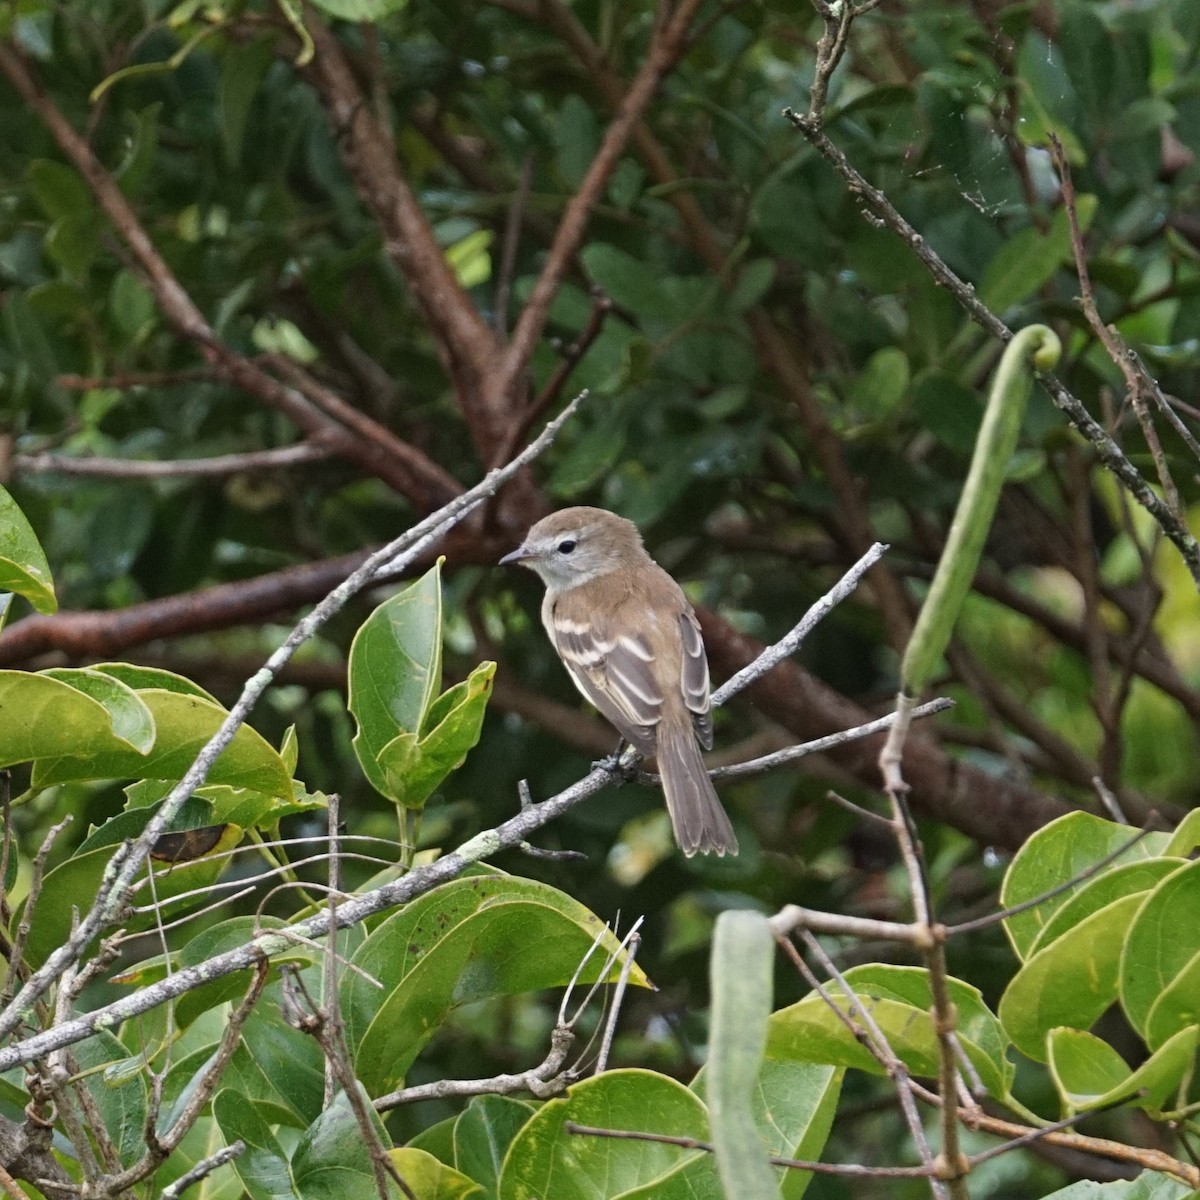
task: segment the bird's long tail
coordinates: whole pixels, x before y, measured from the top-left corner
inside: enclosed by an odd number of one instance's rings
[[[734,854],[738,853],[738,843],[728,816],[722,806],[705,768],[691,723],[663,720],[657,730],[657,762],[667,806],[677,843],[688,857],[697,853]]]

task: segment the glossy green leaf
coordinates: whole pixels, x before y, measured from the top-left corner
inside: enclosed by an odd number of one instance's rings
[[[441,592],[439,563],[419,579],[378,607],[359,628],[351,645],[348,664],[349,706],[359,728],[352,744],[365,775],[378,792],[393,799],[389,777],[379,763],[381,753],[401,735],[418,736],[441,682]]]
[[[219,784],[205,784],[195,790],[192,795],[210,804],[213,823],[231,823],[246,828],[272,828],[284,817],[324,810],[328,804],[327,796],[308,792],[294,780],[292,799],[284,799],[251,789]],[[158,804],[174,787],[174,781],[151,779],[137,781],[124,789],[127,797],[126,807],[130,809]]]
[[[474,1097],[452,1125],[452,1158],[443,1160],[452,1163],[468,1177],[479,1183],[487,1200],[494,1200],[505,1156],[513,1140],[536,1111],[536,1106],[528,1101],[511,1097],[486,1095]]]
[[[773,260],[768,258],[758,258],[744,264],[738,274],[736,282],[729,299],[730,306],[734,312],[741,313],[761,302],[773,283],[776,272],[776,266]]]
[[[117,662],[106,662],[95,665],[89,669],[109,675],[137,691],[152,690],[163,690],[200,698],[215,705],[219,703],[213,695],[186,677],[164,669],[145,665]]]
[[[710,986],[712,1001],[706,1094],[718,1173],[727,1194],[734,1191],[746,1200],[778,1200],[778,1185],[765,1143],[759,1137],[751,1104],[762,1062],[773,995],[773,962],[776,942],[765,916],[748,908],[720,913],[716,923],[710,960]]]
[[[109,747],[113,753],[125,752],[140,758],[130,745],[114,735],[112,714],[105,706],[79,689],[45,674],[33,674],[17,671],[0,671],[0,711],[5,718],[0,724],[0,767],[68,754],[80,755],[99,746]]]
[[[157,732],[153,749],[145,756],[115,743],[97,750],[82,746],[73,751],[61,750],[57,754],[40,753],[33,774],[34,786],[43,787],[71,780],[136,778],[181,779],[226,717],[225,709],[206,700],[174,691],[147,689],[136,693],[152,714]],[[208,782],[245,787],[287,799],[292,797],[291,777],[277,752],[253,729],[243,724],[209,771]]]
[[[109,714],[112,726],[112,734],[142,755],[148,754],[154,743],[156,731],[152,713],[134,690],[110,675],[93,669],[51,668],[39,673],[67,684],[102,705]]]
[[[1190,973],[1190,964],[1200,951],[1200,921],[1188,919],[1190,914],[1200,913],[1200,860],[1182,866],[1161,882],[1146,898],[1124,940],[1120,966],[1120,993],[1122,1006],[1132,1025],[1145,1035],[1151,1011],[1162,995],[1182,976]],[[1163,1028],[1164,1013],[1160,1018],[1160,1037]]]
[[[210,1158],[226,1144],[216,1121],[210,1116],[201,1116],[184,1137],[181,1143],[152,1178],[155,1195],[159,1195],[162,1189]],[[191,1200],[245,1200],[246,1192],[231,1165],[225,1165],[206,1175],[201,1185],[194,1186],[190,1193],[183,1193]]]
[[[1136,1179],[1129,1181],[1117,1181],[1103,1184],[1087,1180],[1081,1181],[1051,1194],[1044,1200],[1194,1200],[1195,1192],[1187,1185],[1165,1175],[1151,1171],[1143,1171]]]
[[[1200,953],[1197,953],[1173,978],[1150,1008],[1142,1033],[1147,1044],[1154,1051],[1178,1032],[1200,1022]]]
[[[304,1200],[360,1200],[375,1194],[374,1175],[365,1138],[345,1093],[339,1091],[330,1106],[323,1110],[303,1134],[291,1158],[291,1169],[297,1194]],[[372,1119],[375,1134],[385,1149],[390,1148],[390,1141],[381,1120],[363,1095],[363,1106]],[[399,1190],[389,1189],[389,1194],[400,1195]]]
[[[1109,869],[1124,863],[1143,861],[1166,852],[1169,840],[1166,834],[1152,833],[1133,843],[1137,833],[1130,828],[1084,812],[1077,811],[1066,814],[1038,830],[1019,850],[1008,867],[1000,892],[1000,905],[1004,908],[1014,907],[1052,891],[1124,846],[1129,848],[1114,860]],[[1004,926],[1016,955],[1023,960],[1028,957],[1042,930],[1058,910],[1068,903],[1077,889],[1068,889],[1019,914],[1005,919]]]
[[[79,173],[61,162],[38,158],[29,164],[28,179],[32,193],[45,214],[55,220],[90,214],[95,209],[91,193]]]
[[[1067,1113],[1108,1106],[1127,1100],[1137,1107],[1153,1111],[1161,1110],[1187,1081],[1193,1068],[1200,1039],[1200,1025],[1193,1025],[1179,1031],[1134,1071],[1130,1070],[1116,1050],[1106,1042],[1087,1032],[1071,1029],[1055,1029],[1047,1037],[1048,1065]]]
[[[411,1147],[392,1149],[389,1155],[398,1172],[415,1195],[424,1200],[467,1200],[471,1197],[481,1197],[485,1190],[470,1177],[445,1164],[423,1150]]]
[[[239,1139],[245,1143],[246,1150],[233,1161],[233,1167],[251,1200],[301,1200],[293,1185],[287,1154],[254,1103],[240,1095],[231,1088],[224,1088],[215,1095],[212,1104],[213,1114],[227,1145]]]
[[[322,1111],[324,1084],[324,1062],[315,1039],[288,1024],[281,1014],[282,984],[272,981],[247,1021],[228,1076],[228,1083],[256,1101],[261,1114],[273,1123],[304,1130]],[[316,985],[316,971],[308,975],[309,983]]]
[[[1073,933],[1077,925],[1093,913],[1124,896],[1148,892],[1164,878],[1182,865],[1184,860],[1164,857],[1140,862],[1115,865],[1100,873],[1071,891],[1066,902],[1061,905],[1043,928],[1031,948],[1031,955],[1043,949],[1056,939]]]
[[[710,1154],[659,1143],[573,1135],[565,1131],[566,1122],[599,1128],[647,1132],[706,1140],[708,1135],[707,1113],[701,1101],[675,1080],[644,1070],[613,1070],[573,1086],[566,1097],[547,1102],[516,1137],[504,1163],[497,1200],[604,1200],[617,1196],[665,1200],[720,1200],[723,1195]]]
[[[96,1034],[73,1047],[73,1052],[97,1112],[109,1137],[117,1149],[122,1166],[131,1166],[145,1152],[145,1130],[147,1111],[147,1091],[145,1079],[141,1074],[124,1074],[118,1081],[97,1068],[122,1062],[129,1056],[126,1048],[107,1030],[99,1030]]]
[[[1191,855],[1200,845],[1200,807],[1188,812],[1172,834],[1169,843],[1163,851],[1164,855],[1183,858]]]
[[[343,1017],[359,1077],[374,1097],[398,1084],[418,1051],[454,1007],[477,1000],[567,984],[595,938],[601,937],[600,950],[590,958],[581,978],[591,981],[618,943],[591,912],[566,895],[544,884],[501,875],[478,875],[452,881],[416,899],[373,930],[352,957],[352,962],[384,986],[379,990],[353,970],[345,974],[342,990]],[[647,986],[644,974],[635,966],[630,980],[636,985]]]
[[[1045,1036],[1058,1025],[1087,1030],[1117,997],[1121,953],[1132,918],[1146,898],[1146,894],[1135,894],[1119,899],[1087,917],[1077,926],[1070,937],[1060,938],[1028,959],[1006,989],[998,1009],[1001,1022],[1017,1048],[1034,1060],[1046,1061]]]
[[[455,1144],[455,1128],[458,1117],[452,1116],[436,1123],[420,1132],[408,1142],[410,1146],[424,1150],[448,1165],[458,1165]],[[530,1114],[534,1111],[531,1104]]]
[[[242,916],[229,918],[198,933],[186,943],[176,957],[176,970],[194,966],[248,943],[258,932],[285,927],[285,921],[265,915],[261,917]],[[206,1011],[228,1000],[233,1000],[244,993],[250,982],[252,971],[246,970],[228,975],[189,991],[176,1002],[175,1017],[178,1027],[185,1028]],[[309,965],[319,957],[319,952],[312,947],[299,943],[271,959],[276,964],[287,962]],[[124,977],[120,981],[144,986],[153,979],[144,976],[136,979]]]
[[[907,356],[897,347],[885,347],[872,354],[852,388],[852,400],[869,421],[884,418],[898,409],[906,394],[910,383],[910,368]],[[972,433],[977,423],[977,419],[973,423]],[[977,413],[969,414],[977,418]]]
[[[496,667],[496,663],[484,662],[477,667],[466,680],[449,689],[429,707],[424,724],[426,731],[419,737],[403,732],[379,752],[378,765],[388,783],[387,795],[410,808],[420,808],[445,778],[462,764],[468,752],[478,741]]]
[[[1059,206],[1056,210],[1045,233],[1033,226],[1015,234],[992,259],[979,287],[979,298],[992,310],[1001,313],[1016,304],[1029,298],[1056,273],[1060,266],[1071,259],[1070,232],[1065,208]],[[1084,194],[1077,197],[1077,211],[1081,229],[1086,232],[1095,216],[1098,206],[1097,196]]]
[[[760,1064],[755,1088],[750,1101],[752,1115],[759,1137],[773,1156],[815,1161],[822,1157],[835,1117],[844,1073],[841,1068],[810,1062],[766,1057]],[[811,1172],[786,1170],[775,1172],[783,1200],[800,1200],[812,1179]],[[706,1064],[691,1083],[691,1089],[707,1102],[708,1068]]]
[[[850,969],[843,974],[858,999],[879,1024],[894,1051],[916,1075],[935,1075],[937,1070],[937,1045],[929,1014],[931,1003],[927,973],[922,969],[871,964]],[[879,1073],[882,1069],[876,1059],[847,1029],[843,1022],[816,993],[771,1015],[766,1055],[787,1061],[818,1062]],[[1007,1096],[1014,1070],[1007,1057],[1009,1039],[1001,1024],[984,1003],[978,989],[952,977],[947,980],[950,998],[957,1011],[959,1040],[991,1095]],[[835,998],[842,1012],[849,1012],[849,1002],[838,994]]]
[[[581,257],[590,278],[617,304],[640,317],[657,317],[669,307],[670,302],[663,286],[663,276],[649,264],[608,243],[594,242],[584,248]]]
[[[39,613],[49,614],[58,610],[53,581],[47,560],[37,537],[28,521],[7,490],[0,486],[0,592],[10,592],[25,597]]]

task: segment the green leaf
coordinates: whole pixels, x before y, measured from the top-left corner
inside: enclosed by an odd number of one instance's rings
[[[979,287],[979,299],[994,311],[1001,313],[1030,297],[1056,273],[1062,263],[1072,258],[1070,231],[1065,207],[1055,209],[1049,228],[1045,232],[1033,227],[1021,231],[1008,240],[990,262]],[[1083,194],[1077,197],[1077,212],[1081,230],[1086,233],[1098,209],[1098,198],[1094,195]]]
[[[1188,1186],[1158,1172],[1144,1171],[1135,1180],[1110,1182],[1103,1184],[1087,1180],[1081,1181],[1051,1194],[1044,1200],[1194,1200],[1195,1192]]]
[[[1190,964],[1200,951],[1200,921],[1187,919],[1184,915],[1200,912],[1200,860],[1186,864],[1164,879],[1146,898],[1124,941],[1120,967],[1120,991],[1122,1007],[1131,1023],[1139,1032],[1146,1034],[1151,1009],[1160,998],[1181,976],[1191,974]]]
[[[342,1007],[348,1042],[354,1054],[358,1076],[374,1097],[397,1085],[422,1046],[452,1009],[468,1002],[567,984],[597,936],[601,944],[581,976],[586,981],[594,980],[607,955],[616,951],[617,941],[594,915],[568,896],[547,885],[500,875],[476,875],[452,881],[418,898],[376,928],[353,955],[352,962],[384,986],[381,991],[355,972],[347,972],[342,987]],[[630,980],[636,985],[649,986],[644,974],[635,966]]]
[[[468,1106],[452,1123],[452,1158],[442,1160],[457,1166],[466,1176],[482,1185],[486,1197],[494,1198],[505,1157],[512,1142],[537,1109],[530,1102],[508,1097],[484,1095],[472,1098]],[[432,1147],[422,1140],[422,1145],[432,1152]]]
[[[146,689],[136,693],[151,712],[157,731],[153,749],[144,756],[113,741],[110,747],[90,747],[76,740],[74,749],[38,755],[33,774],[33,786],[42,787],[71,780],[140,778],[181,779],[227,715],[223,708],[197,697],[158,689]],[[208,775],[208,781],[249,788],[286,799],[292,798],[291,778],[277,752],[254,730],[243,724],[214,763]]]
[[[286,923],[279,918],[242,916],[230,918],[204,930],[189,940],[175,958],[175,970],[198,965],[211,958],[246,944],[259,932],[284,927]],[[189,991],[176,1002],[176,1022],[179,1028],[186,1028],[204,1012],[245,993],[253,973],[249,969],[227,975]],[[319,958],[319,953],[309,946],[298,944],[272,958],[273,965],[288,962],[310,965]],[[119,981],[144,986],[155,981],[156,971],[162,969],[161,961],[154,974],[141,970],[136,977],[122,976]]]
[[[152,1178],[153,1194],[158,1196],[164,1188],[207,1160],[225,1145],[217,1122],[210,1116],[201,1116],[190,1129],[176,1149]],[[202,1184],[188,1193],[188,1200],[245,1200],[246,1192],[231,1165],[225,1165],[206,1175]]]
[[[668,1144],[568,1134],[566,1122],[592,1127],[662,1134],[707,1141],[708,1123],[704,1104],[678,1082],[646,1070],[612,1070],[573,1086],[567,1097],[547,1102],[516,1137],[505,1160],[497,1200],[534,1200],[540,1196],[560,1200],[596,1200],[599,1196],[662,1200],[720,1200],[722,1193],[710,1155]]]
[[[769,1152],[759,1136],[751,1105],[765,1049],[767,1022],[771,1011],[775,941],[765,916],[750,909],[723,911],[716,921],[710,965],[712,1004],[706,1092],[717,1167],[726,1194],[735,1193],[746,1200],[779,1200],[777,1175],[768,1162]]]
[[[268,69],[275,60],[271,38],[262,38],[238,47],[229,46],[220,61],[221,70],[218,93],[222,140],[227,162],[236,167],[241,159],[246,129],[254,102],[261,96],[261,88]]]
[[[669,306],[669,300],[664,286],[662,273],[654,269],[652,265],[607,243],[594,242],[582,250],[581,258],[589,277],[618,305],[641,317],[659,318]]]
[[[254,1104],[229,1087],[217,1092],[212,1103],[213,1115],[228,1145],[239,1139],[245,1143],[246,1151],[234,1160],[232,1165],[251,1200],[301,1200],[293,1186],[288,1158],[281,1144]]]
[[[91,669],[50,668],[39,674],[69,685],[103,706],[109,714],[112,726],[112,734],[141,754],[147,754],[155,742],[155,725],[151,712],[135,691],[110,675]]]
[[[881,419],[896,411],[907,393],[910,380],[910,369],[907,357],[903,351],[896,347],[885,347],[872,355],[854,384],[851,395],[857,407],[871,420]]]
[[[1046,1035],[1058,1025],[1087,1030],[1117,997],[1120,955],[1131,920],[1146,898],[1144,893],[1124,897],[1095,912],[1078,924],[1070,937],[1060,938],[1030,957],[1009,984],[997,1010],[1003,1026],[1019,1051],[1038,1061],[1046,1061]]]
[[[94,212],[94,204],[89,189],[76,171],[61,163],[50,160],[36,159],[28,166],[27,177],[34,197],[46,216],[54,220],[76,217],[90,217]]]
[[[1200,807],[1188,812],[1171,835],[1169,843],[1163,851],[1164,855],[1182,858],[1189,857],[1200,845]]]
[[[291,1169],[297,1194],[305,1200],[356,1200],[375,1195],[374,1178],[368,1147],[346,1094],[339,1090],[331,1105],[320,1113],[304,1133],[292,1156]],[[363,1106],[370,1117],[377,1137],[385,1148],[390,1148],[390,1141],[381,1119],[370,1105],[369,1099],[362,1096]]]
[[[105,673],[137,691],[157,689],[198,697],[215,705],[219,703],[212,694],[185,677],[164,669],[136,664],[109,662],[96,665],[88,669]]]
[[[0,711],[5,716],[0,725],[0,767],[66,754],[81,754],[101,746],[137,755],[135,750],[116,736],[113,729],[113,718],[108,708],[79,689],[46,674],[33,674],[16,671],[0,671]]]
[[[1160,1047],[1178,1031],[1183,1030],[1200,1021],[1200,953],[1198,953],[1176,975],[1153,1004],[1146,1019],[1143,1035],[1147,1044],[1153,1049]]]
[[[761,1063],[750,1106],[758,1135],[771,1155],[813,1161],[821,1158],[833,1124],[844,1073],[842,1069],[822,1064],[766,1057]],[[780,1174],[780,1190],[785,1200],[800,1200],[812,1179],[812,1173],[791,1169]],[[689,1086],[703,1099],[707,1099],[708,1069],[706,1064]]]
[[[490,248],[495,236],[491,229],[480,229],[474,231],[447,247],[444,252],[446,260],[462,288],[471,288],[487,282],[492,273]]]
[[[105,1131],[117,1149],[122,1166],[131,1166],[145,1152],[145,1129],[147,1113],[147,1093],[145,1081],[140,1074],[126,1075],[119,1080],[96,1068],[124,1062],[128,1057],[128,1050],[114,1035],[106,1030],[99,1030],[92,1036],[74,1046],[72,1052],[85,1079],[85,1084]]]
[[[270,984],[246,1024],[227,1079],[229,1084],[257,1102],[261,1114],[273,1124],[283,1124],[302,1130],[322,1112],[324,1085],[324,1065],[320,1050],[314,1038],[288,1025],[281,1015],[282,985],[277,982]],[[309,987],[319,987],[314,970],[306,975]]]
[[[0,592],[14,593],[25,597],[39,613],[48,614],[56,612],[57,606],[52,576],[42,548],[30,524],[7,490],[0,486]]]
[[[1031,954],[1041,950],[1059,937],[1072,933],[1078,924],[1093,913],[1124,896],[1147,892],[1169,874],[1183,864],[1183,859],[1160,858],[1116,866],[1100,873],[1071,891],[1066,902],[1062,904],[1044,927],[1031,948]]]
[[[1054,1029],[1047,1038],[1048,1064],[1067,1113],[1109,1106],[1127,1099],[1137,1107],[1154,1112],[1161,1110],[1190,1075],[1200,1040],[1200,1025],[1193,1025],[1179,1031],[1135,1071],[1131,1071],[1117,1052],[1106,1042],[1089,1033],[1072,1029]]]
[[[1055,820],[1035,832],[1015,855],[1006,872],[1000,894],[1001,908],[1015,907],[1047,893],[1090,868],[1134,839],[1135,833],[1130,828],[1077,810]],[[1043,929],[1058,910],[1068,903],[1078,889],[1069,889],[1023,912],[1005,919],[1004,927],[1018,959],[1028,958]],[[1114,869],[1124,863],[1143,861],[1167,852],[1169,838],[1167,834],[1152,833],[1135,842],[1106,869]]]
[[[760,302],[769,290],[775,278],[776,268],[774,261],[768,258],[759,258],[746,263],[739,272],[735,285],[729,299],[729,303],[733,312],[742,313]]]
[[[415,1196],[423,1200],[466,1200],[483,1192],[483,1188],[470,1177],[441,1162],[423,1150],[411,1147],[392,1149],[389,1155],[398,1172]]]
[[[418,735],[441,681],[441,593],[439,564],[376,609],[358,630],[349,649],[349,707],[359,728],[352,745],[368,781],[381,793],[392,798],[391,784],[378,759],[386,747],[400,734]]]
[[[389,795],[410,808],[420,808],[443,780],[462,764],[469,750],[478,742],[496,668],[496,663],[484,662],[477,667],[466,680],[449,689],[428,708],[423,725],[428,730],[418,742],[411,734],[402,734],[382,749],[379,755],[379,765],[389,783]]]
[[[843,974],[861,1004],[875,1017],[896,1054],[917,1075],[937,1075],[938,1051],[930,1017],[931,998],[926,971],[920,968],[869,964],[851,969]],[[879,1061],[849,1032],[844,1023],[818,995],[814,994],[772,1015],[768,1033],[767,1056],[788,1061],[817,1062],[881,1073]],[[1007,1096],[1014,1070],[1007,1056],[1009,1040],[999,1020],[989,1011],[977,989],[953,977],[948,979],[949,996],[957,1011],[959,1040],[991,1095]],[[840,1010],[849,1013],[850,1003],[839,992],[834,995]]]

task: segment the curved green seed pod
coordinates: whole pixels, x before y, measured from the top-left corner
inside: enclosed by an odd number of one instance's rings
[[[901,688],[906,695],[920,696],[947,644],[964,599],[970,588],[995,511],[1005,472],[1014,451],[1032,383],[1032,370],[1045,371],[1054,368],[1061,354],[1061,344],[1056,334],[1045,325],[1033,325],[1019,331],[1004,350],[995,376],[964,487],[937,569],[901,663]]]
[[[755,1126],[754,1103],[772,1003],[774,940],[766,917],[749,909],[723,912],[716,922],[710,966],[712,1003],[706,1093],[717,1167],[724,1194],[742,1200],[779,1200],[780,1192],[774,1169],[768,1163],[768,1150]]]

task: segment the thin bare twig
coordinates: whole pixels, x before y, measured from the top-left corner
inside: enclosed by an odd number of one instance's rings
[[[845,154],[809,116],[785,107],[783,114],[819,153],[845,183],[849,191],[861,200],[871,219],[882,223],[904,241],[934,277],[983,329],[1007,344],[1014,332],[978,299],[974,288],[961,279],[930,246],[925,238],[904,218],[881,190],[873,186],[853,167]],[[1194,580],[1200,586],[1200,544],[1169,506],[1156,494],[1117,444],[1072,393],[1053,375],[1045,374],[1038,377],[1052,399],[1092,447],[1100,460],[1119,480],[1140,505],[1148,511],[1181,554]]]
[[[240,697],[178,784],[171,790],[138,838],[124,845],[111,859],[96,899],[76,933],[49,955],[41,967],[32,973],[12,1002],[0,1014],[0,1037],[10,1033],[21,1020],[24,1012],[70,964],[76,962],[88,944],[125,904],[128,891],[155,841],[163,834],[187,798],[202,784],[213,762],[232,739],[274,677],[300,647],[365,586],[382,573],[396,571],[419,556],[544,449],[583,399],[582,395],[566,407],[525,450],[504,467],[489,472],[482,481],[373,554],[296,625],[283,643],[247,682]]]
[[[1081,290],[1079,301],[1089,325],[1124,378],[1128,395],[1152,458],[1169,508],[1178,521],[1185,520],[1179,494],[1169,469],[1146,399],[1147,394],[1158,393],[1155,404],[1161,411],[1168,407],[1156,383],[1144,369],[1136,355],[1131,352],[1116,329],[1105,324],[1096,305],[1078,213],[1072,174],[1061,141],[1052,131],[1049,135],[1050,154],[1059,178],[1070,233],[1075,264]]]
[[[752,663],[737,673],[713,693],[712,704],[718,707],[763,675],[779,662],[793,654],[816,625],[839,603],[853,592],[864,574],[886,553],[889,546],[876,542],[842,577],[827,593],[815,602],[787,635],[769,648]]]
[[[870,1167],[857,1164],[836,1164],[774,1156],[767,1159],[772,1165],[820,1174],[856,1177],[879,1178],[916,1178],[929,1177],[933,1167]],[[660,1134],[641,1131],[612,1129],[585,1125],[568,1120],[563,1126],[571,1135],[645,1141],[714,1153],[712,1144],[703,1140],[684,1136]]]
[[[758,774],[776,767],[792,763],[804,757],[824,751],[889,730],[897,719],[897,713],[892,713],[859,726],[768,754],[743,763],[713,769],[709,773],[714,780],[735,778]],[[947,698],[939,698],[913,708],[910,719],[919,719],[935,715],[954,707],[954,701]],[[891,825],[887,818],[859,809],[860,813]]]
[[[625,954],[618,980],[614,990],[608,1021],[606,1023],[594,1070],[597,1075],[605,1071],[624,995],[634,963],[641,939],[635,929],[624,941]]]
[[[335,451],[312,440],[291,446],[203,458],[163,461],[112,458],[97,456],[69,456],[57,454],[14,454],[10,462],[14,473],[58,474],[111,479],[155,479],[229,476],[245,472],[281,469],[328,459]]]
[[[187,1172],[162,1190],[160,1200],[177,1200],[188,1188],[201,1181],[220,1167],[240,1156],[246,1149],[243,1139],[237,1139],[236,1141],[200,1161]]]

